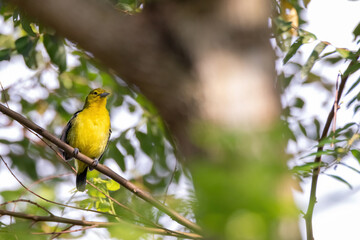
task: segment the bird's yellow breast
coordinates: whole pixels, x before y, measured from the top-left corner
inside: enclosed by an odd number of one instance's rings
[[[78,148],[80,152],[86,155],[91,158],[98,158],[104,151],[106,147],[109,136],[110,123],[110,119],[108,111],[105,107],[101,108],[93,108],[89,107],[82,110],[73,120],[71,130],[68,135],[69,144],[73,146],[74,148]]]

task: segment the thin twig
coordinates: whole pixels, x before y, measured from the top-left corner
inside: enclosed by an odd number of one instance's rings
[[[95,168],[100,172],[114,180],[139,197],[148,202],[152,205],[168,215],[174,220],[186,227],[196,232],[201,233],[202,231],[201,227],[182,216],[177,212],[169,207],[164,205],[149,194],[138,187],[134,184],[119,175],[109,168],[99,163]],[[62,141],[47,131],[34,123],[28,119],[6,107],[0,104],[0,111],[6,115],[22,124],[31,129],[54,144],[58,147],[62,149],[66,152],[73,155],[75,149]],[[94,160],[81,153],[80,153],[73,157],[89,165],[93,165]]]
[[[333,126],[332,130],[333,134],[333,140],[335,140],[336,123],[337,115],[337,111],[339,107],[338,106],[338,100],[339,88],[338,90],[339,79],[341,76],[341,74],[338,74],[336,82],[336,89],[334,105],[333,111],[334,111],[333,123],[332,127]],[[331,145],[332,149],[334,146],[334,142],[332,142]]]
[[[26,202],[34,205],[40,208],[46,212],[51,216],[54,216],[54,214],[53,214],[48,210],[44,207],[35,202],[31,201],[32,200],[22,199],[18,199],[16,200],[8,201],[0,204],[0,206],[2,206],[13,203],[22,202]]]
[[[74,219],[55,216],[41,216],[28,214],[21,212],[17,212],[0,209],[0,215],[4,215],[13,216],[19,218],[28,219],[37,222],[57,222],[71,224],[82,226],[91,226],[95,225],[102,226],[102,227],[114,225],[114,223],[104,222],[99,222],[82,220],[78,220]]]
[[[58,236],[65,233],[72,233],[82,231],[89,229],[100,227],[97,225],[93,225],[91,226],[86,226],[79,229],[69,230],[65,230],[57,232],[56,231],[50,232],[33,232],[30,234],[39,235],[56,235]],[[72,225],[68,227],[65,229],[69,229],[75,225]],[[50,238],[53,239],[53,237]]]
[[[318,155],[314,160],[315,163],[319,163],[319,166],[313,169],[312,179],[311,186],[308,208],[304,217],[306,224],[307,240],[312,240],[314,239],[313,235],[312,220],[313,213],[316,202],[316,192],[318,179],[320,171],[321,155]],[[326,138],[332,121],[334,117],[334,107],[333,105],[329,113],[321,136],[319,142]],[[338,91],[338,98],[336,102],[338,104],[349,76],[349,74],[341,75],[341,80],[340,85]],[[355,59],[350,62],[348,69],[358,61]],[[323,151],[323,145],[319,145],[317,152]]]
[[[20,212],[16,212],[5,210],[0,210],[0,215],[5,215],[12,216],[18,218],[28,219],[37,222],[51,222],[64,223],[81,226],[85,226],[106,227],[120,225],[124,227],[125,224],[135,229],[148,233],[163,235],[167,235],[177,237],[187,238],[194,239],[200,239],[203,237],[197,234],[175,231],[167,231],[162,229],[145,227],[136,225],[131,225],[125,222],[118,223],[104,222],[99,222],[83,220],[79,220],[61,217],[55,216],[41,216],[28,214]],[[47,234],[53,234],[52,232]]]
[[[57,232],[52,234],[53,236],[49,239],[54,239],[58,237],[59,236],[64,233],[63,231],[67,231],[68,230],[74,226],[75,225],[71,225],[67,227],[62,231],[61,232]]]
[[[8,166],[6,162],[0,154],[0,158],[7,168],[12,175],[18,182],[19,184],[29,192],[39,198],[47,202],[57,205],[61,206],[75,209],[79,210],[92,212],[100,214],[103,214],[115,217],[119,217],[118,216],[107,212],[102,212],[90,209],[86,209],[74,206],[64,204],[53,201],[45,198],[32,191],[21,182],[15,175],[11,170],[9,166]]]

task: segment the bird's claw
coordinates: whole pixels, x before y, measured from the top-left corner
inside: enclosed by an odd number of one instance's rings
[[[90,166],[89,167],[90,172],[91,171],[98,165],[99,161],[98,160],[94,160]]]
[[[77,156],[79,152],[79,149],[78,148],[74,148],[73,154],[75,158]]]

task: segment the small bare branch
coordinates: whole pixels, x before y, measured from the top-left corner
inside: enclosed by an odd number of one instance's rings
[[[339,108],[338,103],[339,87],[339,79],[341,76],[342,75],[338,74],[336,82],[336,87],[335,98],[333,111],[334,111],[333,123],[332,127],[333,125],[332,131],[334,135],[333,136],[333,140],[335,140],[336,123],[337,115],[337,111]],[[334,147],[334,143],[331,143],[331,147]]]
[[[11,170],[9,166],[8,166],[6,162],[0,154],[0,158],[5,165],[9,171],[22,187],[26,189],[29,192],[39,198],[45,201],[59,206],[76,209],[79,210],[92,212],[100,214],[105,214],[111,216],[118,217],[117,215],[111,214],[107,212],[102,212],[90,209],[86,209],[74,206],[64,204],[53,201],[50,200],[43,197],[32,191],[21,182],[15,175]]]
[[[54,216],[54,214],[53,214],[48,210],[44,207],[35,202],[31,201],[32,200],[22,199],[18,199],[16,200],[8,201],[1,204],[0,205],[0,206],[4,206],[8,204],[20,202],[26,202],[34,205],[40,208],[46,212],[51,216]]]
[[[313,213],[316,202],[316,192],[318,179],[320,171],[320,164],[319,167],[314,168],[313,171],[311,186],[309,202],[308,208],[306,213],[304,217],[306,224],[307,240],[312,240],[314,239],[313,235],[312,220]],[[326,138],[329,130],[330,126],[335,114],[334,107],[333,105],[330,111],[321,136],[319,142]],[[341,75],[341,80],[337,94],[337,100],[334,104],[338,104],[343,92],[346,83],[349,75]],[[314,159],[314,163],[321,163],[321,154]],[[355,64],[358,61],[355,59],[350,62],[348,68]],[[317,150],[318,152],[323,151],[323,146],[319,146]]]
[[[135,229],[141,231],[148,233],[178,237],[184,238],[197,239],[202,239],[202,236],[193,233],[189,233],[176,231],[168,231],[163,229],[151,228],[135,225],[131,225],[125,222],[118,223],[102,222],[91,221],[83,220],[79,220],[61,217],[55,216],[41,216],[5,210],[0,210],[0,215],[5,215],[12,216],[18,218],[28,219],[37,222],[52,222],[63,223],[81,226],[100,227],[107,227],[121,224],[122,225],[126,224]],[[57,234],[52,232],[47,234]],[[41,233],[34,233],[37,234],[43,234]]]

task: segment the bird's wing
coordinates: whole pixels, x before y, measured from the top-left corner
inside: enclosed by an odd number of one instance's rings
[[[60,140],[66,143],[68,143],[67,138],[67,136],[72,126],[72,123],[73,121],[81,111],[82,110],[78,111],[77,111],[68,122],[64,129],[63,130],[62,134],[60,138]],[[68,156],[70,155],[64,151],[65,150],[59,149],[63,156],[65,160],[69,160],[73,157],[72,156]]]
[[[112,133],[112,131],[113,130],[109,129],[109,134],[107,143],[105,148],[103,152],[98,159],[99,163],[102,158],[104,154],[108,147],[110,138]]]

